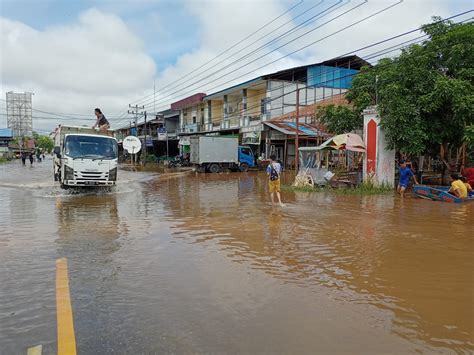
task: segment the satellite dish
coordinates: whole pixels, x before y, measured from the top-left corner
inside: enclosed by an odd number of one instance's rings
[[[141,149],[141,142],[137,137],[133,136],[127,136],[127,137],[123,139],[123,147],[128,153],[133,154],[138,153]]]

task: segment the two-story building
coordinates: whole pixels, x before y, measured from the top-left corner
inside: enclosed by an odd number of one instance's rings
[[[168,156],[176,156],[179,152],[178,148],[179,116],[179,111],[169,109],[159,112],[153,116],[148,115],[146,124],[144,120],[139,123],[123,127],[115,130],[115,135],[120,145],[123,139],[130,135],[137,136],[142,142],[142,146],[147,150],[147,154],[152,154],[157,157]]]

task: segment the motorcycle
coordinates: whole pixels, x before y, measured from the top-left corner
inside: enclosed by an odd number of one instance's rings
[[[181,156],[176,156],[173,160],[169,161],[168,166],[168,167],[173,168],[187,167],[191,165],[189,159],[190,158],[184,158]]]

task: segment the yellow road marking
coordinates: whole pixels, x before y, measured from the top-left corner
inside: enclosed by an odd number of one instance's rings
[[[42,345],[38,345],[27,349],[27,355],[41,355],[42,353]]]
[[[57,319],[58,355],[76,355],[76,346],[72,310],[70,296],[68,275],[67,260],[66,258],[61,258],[56,261],[56,295]]]

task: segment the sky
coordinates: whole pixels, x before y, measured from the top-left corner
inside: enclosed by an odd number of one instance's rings
[[[151,0],[0,0],[0,127],[6,127],[6,92],[33,92],[33,110],[33,119],[33,129],[43,132],[50,131],[59,124],[94,124],[94,107],[100,107],[114,128],[128,124],[128,104],[144,105],[148,113],[168,109],[170,103],[199,92],[209,94],[260,75],[295,66],[314,63],[345,54],[357,54],[363,58],[390,46],[420,36],[419,32],[379,46],[363,50],[359,49],[390,37],[416,28],[431,21],[432,16],[448,17],[473,8],[472,0],[303,0],[177,0],[173,1]],[[357,24],[354,23],[391,5],[395,6]],[[456,18],[465,21],[468,16]]]

